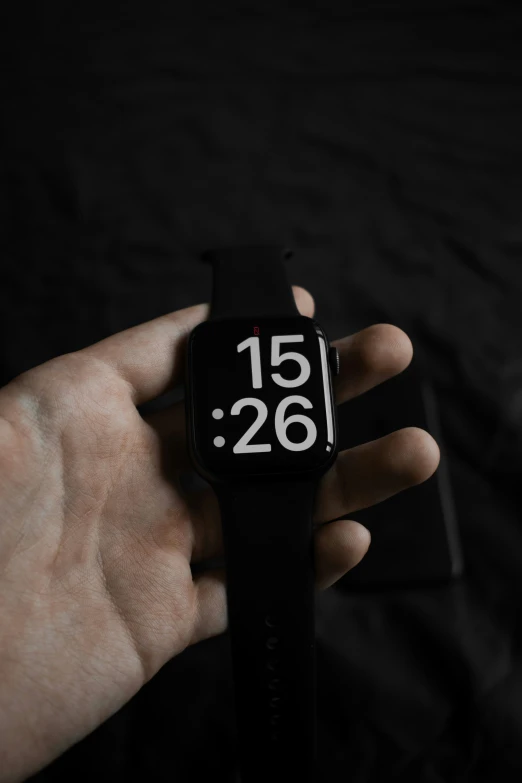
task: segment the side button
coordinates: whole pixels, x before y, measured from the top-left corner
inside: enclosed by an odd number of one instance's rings
[[[340,358],[338,349],[335,347],[330,347],[329,352],[329,361],[331,370],[333,375],[335,376],[339,375],[340,371]]]

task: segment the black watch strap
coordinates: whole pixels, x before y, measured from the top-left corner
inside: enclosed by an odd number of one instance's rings
[[[227,601],[237,723],[240,783],[282,783],[294,780],[304,783],[315,781],[316,748],[315,697],[315,635],[314,612],[315,578],[312,516],[317,482],[289,481],[260,484],[215,485],[221,511],[227,580]]]
[[[280,246],[266,245],[262,246],[242,246],[205,251],[201,258],[213,265],[213,287],[210,320],[247,317],[275,317],[299,315],[290,285],[287,278],[284,263],[292,254],[291,250]]]

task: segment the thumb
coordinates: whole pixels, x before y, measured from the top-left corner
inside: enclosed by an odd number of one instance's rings
[[[199,304],[170,313],[115,334],[77,352],[83,356],[104,362],[120,377],[129,384],[131,395],[135,406],[140,405],[163,394],[182,381],[184,372],[185,344],[190,332],[200,323],[208,317],[209,308],[208,304]]]
[[[104,362],[120,377],[128,383],[134,404],[138,406],[165,393],[182,381],[184,372],[185,344],[190,332],[200,323],[208,318],[209,304],[200,304],[175,311],[110,336],[76,353]],[[303,288],[294,285],[293,290],[298,309],[304,315],[312,318],[314,311],[314,302],[312,296]]]

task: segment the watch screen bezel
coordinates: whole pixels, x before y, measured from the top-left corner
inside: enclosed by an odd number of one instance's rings
[[[237,325],[237,321],[253,321],[253,319],[222,319],[214,321],[205,321],[194,328],[189,336],[187,345],[186,368],[186,391],[185,395],[187,422],[187,440],[189,452],[193,463],[198,473],[210,482],[220,482],[229,480],[240,481],[272,480],[290,478],[310,478],[320,476],[326,472],[335,460],[338,452],[338,429],[336,405],[334,395],[331,370],[328,359],[329,342],[325,331],[315,319],[300,315],[295,317],[296,329],[300,328],[297,324],[304,319],[312,324],[317,334],[323,338],[326,352],[326,372],[328,380],[328,392],[327,396],[330,407],[332,430],[332,446],[322,462],[306,469],[301,468],[267,471],[243,471],[235,472],[230,470],[216,471],[215,465],[211,468],[207,465],[198,447],[195,428],[193,370],[193,351],[194,341],[203,329],[207,329],[214,324],[232,323]],[[282,319],[264,319],[256,319],[260,323]],[[285,321],[291,320],[285,317]]]

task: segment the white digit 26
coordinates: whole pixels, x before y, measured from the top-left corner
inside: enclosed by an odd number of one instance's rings
[[[285,420],[284,416],[287,408],[290,404],[297,403],[310,410],[313,406],[311,402],[303,396],[297,395],[292,395],[281,400],[276,410],[275,417],[275,430],[279,441],[284,448],[293,451],[301,451],[310,448],[317,438],[317,429],[315,423],[307,416],[300,414],[291,415]],[[233,453],[269,452],[271,448],[271,444],[249,444],[250,440],[267,419],[268,411],[266,404],[257,398],[246,397],[239,400],[232,406],[231,415],[238,415],[245,406],[251,405],[257,409],[258,415],[255,421],[235,445],[233,449]],[[292,423],[301,423],[306,427],[307,435],[304,441],[297,443],[289,440],[286,434],[287,427]]]

